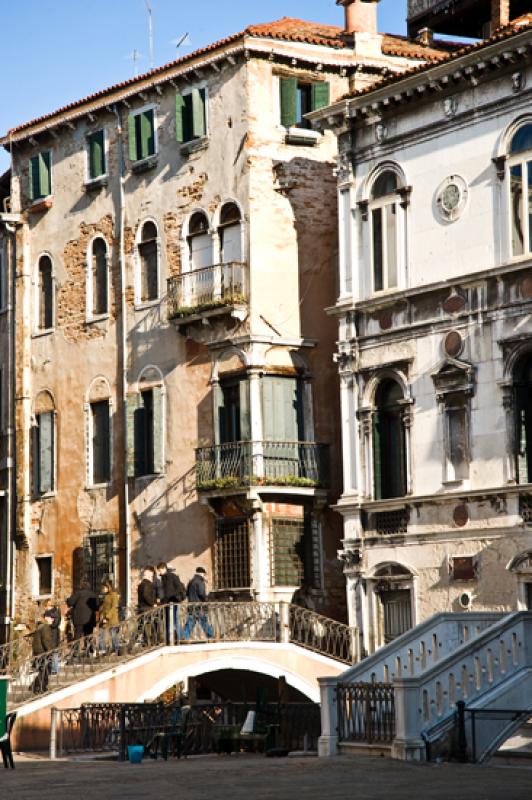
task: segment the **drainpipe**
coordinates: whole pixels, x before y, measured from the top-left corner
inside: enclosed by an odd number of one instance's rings
[[[125,245],[124,239],[125,217],[125,193],[124,189],[125,175],[125,162],[123,148],[123,135],[121,118],[116,103],[113,108],[117,124],[117,148],[119,179],[119,195],[117,220],[119,225],[119,256],[120,278],[120,302],[121,334],[119,342],[119,355],[121,367],[123,401],[122,406],[122,415],[124,442],[123,459],[123,512],[125,545],[124,552],[125,594],[124,602],[128,608],[131,601],[131,546],[129,516],[129,493],[127,463],[127,405],[128,385],[127,362],[127,313],[126,290]]]

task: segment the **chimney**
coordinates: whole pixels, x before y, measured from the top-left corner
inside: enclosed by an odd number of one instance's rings
[[[432,46],[434,42],[434,35],[432,30],[428,27],[424,27],[418,31],[416,39],[420,44],[427,46]]]
[[[380,0],[336,0],[337,4],[344,6],[345,12],[345,34],[361,33],[377,34],[377,4]]]
[[[493,34],[500,28],[508,25],[510,21],[510,0],[491,0],[491,18],[490,33]]]

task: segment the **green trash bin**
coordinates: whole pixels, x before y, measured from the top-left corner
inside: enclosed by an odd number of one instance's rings
[[[5,718],[7,711],[7,693],[8,687],[9,677],[5,675],[0,675],[0,737],[4,732],[4,724]]]

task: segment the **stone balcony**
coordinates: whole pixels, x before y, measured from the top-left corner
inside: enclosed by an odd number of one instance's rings
[[[249,272],[247,262],[227,262],[188,272],[172,277],[168,280],[168,318],[180,327],[189,327],[196,323],[205,324],[206,319],[226,317],[242,320],[247,315],[249,300]]]

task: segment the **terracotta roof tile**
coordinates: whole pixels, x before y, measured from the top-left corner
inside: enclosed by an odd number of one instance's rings
[[[426,72],[434,66],[434,62],[452,61],[470,52],[482,49],[492,44],[512,37],[532,27],[532,13],[528,13],[514,20],[507,26],[498,30],[495,34],[488,38],[472,44],[465,45],[445,54],[440,53],[438,58],[431,61],[427,58],[427,63],[421,64],[406,70],[398,74],[388,74],[368,87],[346,95],[341,99],[360,97],[382,88],[399,82],[416,74]]]
[[[130,79],[118,83],[68,104],[54,111],[10,129],[3,141],[8,141],[10,135],[14,135],[66,112],[79,108],[88,103],[97,101],[119,90],[139,84],[149,78],[155,78],[176,67],[213,52],[246,36],[270,38],[294,42],[301,42],[340,49],[346,49],[348,45],[343,35],[343,29],[337,26],[316,23],[288,17],[283,17],[277,21],[249,26],[245,29],[192,52],[185,56]],[[451,43],[440,43],[432,47],[410,42],[407,38],[383,33],[383,54],[387,55],[434,62],[446,57]]]

